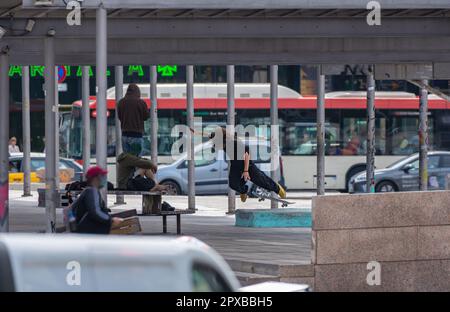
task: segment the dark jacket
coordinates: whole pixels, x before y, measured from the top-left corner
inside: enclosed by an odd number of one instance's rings
[[[230,161],[230,165],[233,167],[242,167],[243,169],[244,163],[244,154],[247,153],[251,154],[250,153],[249,145],[248,145],[242,140],[236,137],[235,137],[233,141],[229,138],[224,137],[223,140],[223,149],[226,154],[227,157]],[[227,148],[227,144],[231,145],[232,144],[234,145],[233,150],[233,154],[231,154],[231,151],[227,151],[226,146]],[[252,162],[251,160],[250,163]]]
[[[121,123],[121,128],[125,135],[128,132],[143,134],[144,132],[144,121],[149,118],[149,113],[147,105],[140,97],[141,96],[139,88],[136,84],[130,84],[127,90],[125,97],[119,101],[117,108],[118,110],[118,116]]]
[[[137,168],[146,169],[151,169],[156,167],[150,160],[135,156],[131,154],[127,153],[121,153],[117,158],[117,170],[118,184],[118,188],[123,190],[127,189],[128,180],[133,177],[134,172]]]
[[[89,187],[84,190],[72,205],[72,208],[76,216],[77,228],[77,233],[96,234],[110,234],[112,219],[108,212],[108,210],[98,190],[92,187]]]

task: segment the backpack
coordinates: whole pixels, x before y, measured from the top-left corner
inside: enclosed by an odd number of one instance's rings
[[[69,184],[66,184],[65,189],[67,191],[80,191],[87,187],[87,183],[83,181],[75,181]]]
[[[64,223],[68,232],[76,232],[77,228],[76,215],[76,207],[78,206],[73,204],[73,200],[71,195],[70,192],[66,192],[68,193],[66,194],[69,199],[69,205],[63,209],[63,217]]]
[[[128,190],[137,191],[150,191],[154,186],[155,188],[155,182],[152,180],[147,178],[140,175],[137,176],[129,179],[127,183],[127,188]]]

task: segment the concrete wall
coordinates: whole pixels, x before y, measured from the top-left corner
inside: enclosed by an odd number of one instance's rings
[[[315,291],[450,291],[450,191],[435,191],[433,192],[420,192],[350,195],[321,196],[313,198],[312,208],[313,226],[312,236],[313,242],[312,262],[315,268]],[[381,284],[371,286],[366,282],[370,270],[366,267],[371,260],[380,263],[381,273]]]

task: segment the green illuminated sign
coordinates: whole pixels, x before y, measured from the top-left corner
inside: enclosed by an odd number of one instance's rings
[[[158,65],[157,70],[163,77],[173,77],[177,70],[177,65]],[[128,68],[127,75],[132,76],[136,74],[140,77],[144,77],[144,71],[142,65],[129,65]],[[45,66],[30,66],[30,76],[34,78],[35,77],[43,77]],[[9,73],[9,77],[21,76],[22,72],[22,66],[10,66]],[[76,73],[77,78],[82,76],[82,66],[77,66]],[[67,77],[71,77],[72,73],[71,66],[64,66],[67,73]],[[91,66],[89,66],[89,76],[93,76],[94,74]],[[112,74],[108,68],[107,72],[107,76],[110,76]]]
[[[177,66],[175,65],[158,65],[157,69],[158,73],[161,73],[161,76],[166,77],[173,77],[174,75],[177,71]]]
[[[140,77],[144,76],[144,72],[142,66],[140,65],[130,65],[128,68],[128,76],[132,76],[135,73],[137,73],[139,77]]]

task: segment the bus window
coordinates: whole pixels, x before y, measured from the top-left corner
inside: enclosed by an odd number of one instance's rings
[[[387,139],[390,140],[391,152],[394,155],[409,155],[419,151],[419,134],[418,136],[419,123],[418,112],[397,111],[392,113],[391,126],[387,133]],[[428,117],[428,146],[431,151],[433,148],[433,117]]]

